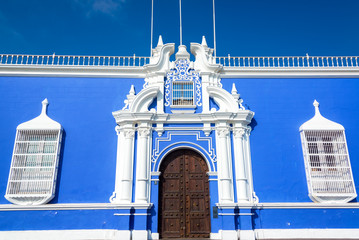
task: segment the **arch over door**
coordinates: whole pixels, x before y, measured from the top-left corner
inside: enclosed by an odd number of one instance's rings
[[[180,149],[169,154],[162,163],[160,169],[159,210],[159,233],[161,238],[208,238],[210,234],[210,209],[209,186],[208,177],[206,173],[208,172],[208,167],[203,157],[194,151],[186,149]]]

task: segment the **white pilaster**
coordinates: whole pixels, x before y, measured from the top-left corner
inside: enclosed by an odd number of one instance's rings
[[[130,203],[132,199],[132,188],[133,166],[133,155],[134,137],[135,131],[132,124],[125,124],[124,126],[118,127],[117,125],[116,129],[118,136],[117,156],[116,171],[116,176],[115,191],[109,200],[113,203]]]
[[[241,128],[234,128],[233,131],[233,143],[234,149],[235,169],[236,179],[237,197],[237,201],[240,202],[247,202],[249,201],[248,190],[248,174],[246,173],[248,170],[246,167],[245,157],[244,155],[246,151],[244,148],[243,139],[245,133],[245,129]]]
[[[149,199],[149,166],[150,158],[151,128],[148,127],[146,123],[138,128],[137,152],[136,171],[136,179],[135,202],[138,203],[147,203]]]
[[[245,130],[245,133],[243,137],[243,144],[245,152],[244,153],[246,166],[245,167],[247,170],[248,176],[248,191],[249,201],[252,202],[259,199],[255,199],[253,198],[257,198],[254,192],[253,181],[252,170],[251,157],[250,146],[250,142],[249,138],[251,130],[251,127],[248,126]]]
[[[217,155],[218,169],[219,199],[219,203],[234,203],[233,194],[233,180],[232,175],[231,152],[231,148],[229,136],[229,129],[226,123],[222,124],[217,124],[216,131],[216,141]]]

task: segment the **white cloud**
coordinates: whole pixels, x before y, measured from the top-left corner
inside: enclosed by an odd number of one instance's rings
[[[90,17],[95,14],[99,13],[111,16],[111,17],[115,17],[116,15],[115,13],[120,9],[125,2],[127,0],[76,0],[72,2],[76,4],[76,6],[77,6],[81,8],[85,11],[87,17]]]

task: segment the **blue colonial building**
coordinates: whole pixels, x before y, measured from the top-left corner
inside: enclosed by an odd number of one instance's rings
[[[174,238],[249,239],[359,239],[359,205],[356,201],[358,186],[354,183],[359,177],[359,91],[359,65],[357,57],[215,57],[203,37],[202,44],[192,43],[190,48],[194,61],[183,44],[175,51],[175,44],[164,44],[160,38],[150,57],[125,57],[34,55],[0,55],[0,190],[4,197],[0,199],[0,239],[85,239],[128,240]]]

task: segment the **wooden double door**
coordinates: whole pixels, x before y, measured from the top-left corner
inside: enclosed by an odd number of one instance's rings
[[[169,154],[164,160],[160,167],[159,202],[159,233],[161,238],[209,238],[210,232],[210,208],[209,185],[207,173],[208,167],[204,159],[197,153],[191,150],[184,149],[180,149]]]

